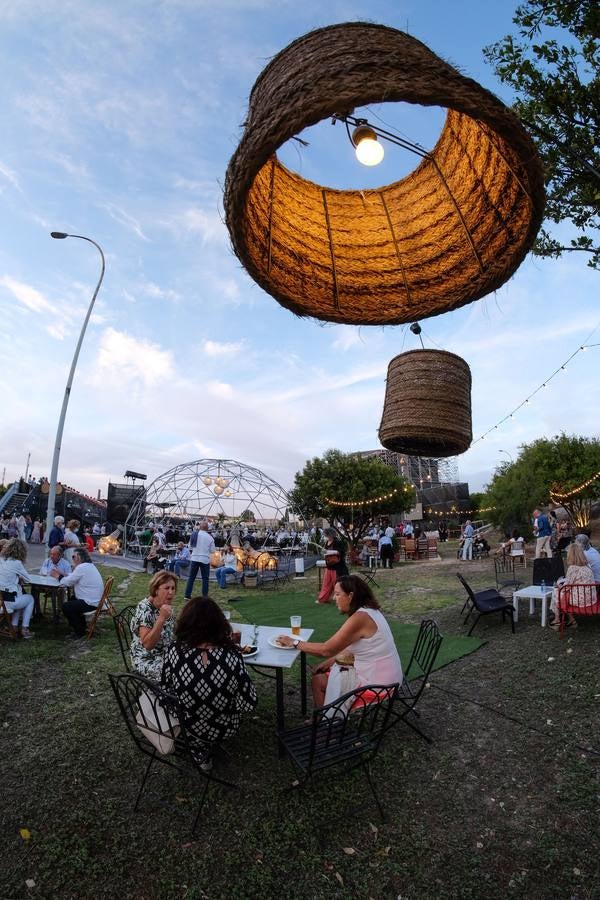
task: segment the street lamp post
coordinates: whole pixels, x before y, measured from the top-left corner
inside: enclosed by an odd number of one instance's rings
[[[74,376],[84,336],[105,272],[105,257],[100,245],[88,237],[60,232],[51,232],[51,237],[57,239],[72,237],[84,240],[94,245],[99,251],[101,258],[101,272],[84,320],[74,354],[65,390],[57,431],[53,456],[48,498],[45,542],[47,545],[49,535],[54,523],[54,519],[57,479],[59,461],[64,424]]]
[[[506,454],[509,457],[511,466],[514,462],[514,460],[512,454],[505,450],[501,449],[498,452]]]

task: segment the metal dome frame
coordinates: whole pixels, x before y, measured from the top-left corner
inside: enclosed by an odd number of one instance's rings
[[[290,513],[297,518],[303,519],[301,511],[294,506],[289,495],[283,487],[259,469],[236,460],[206,458],[177,465],[155,478],[132,506],[125,524],[123,540],[123,552],[127,554],[127,545],[136,542],[128,536],[151,521],[160,522],[175,518],[193,521],[205,518],[216,518],[222,514],[229,523],[236,524],[242,521],[242,514],[247,510],[251,511],[257,521],[278,521]]]

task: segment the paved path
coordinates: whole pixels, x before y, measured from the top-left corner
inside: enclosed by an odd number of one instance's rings
[[[143,571],[140,557],[133,558],[118,556],[111,556],[93,552],[91,556],[94,563],[100,564],[122,569],[133,572],[141,572]],[[46,556],[46,547],[42,544],[34,544],[28,543],[27,548],[28,548],[26,564],[26,568],[32,571],[39,569]]]

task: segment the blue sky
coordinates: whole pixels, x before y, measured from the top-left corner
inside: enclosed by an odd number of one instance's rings
[[[49,474],[57,420],[72,353],[99,271],[98,251],[80,240],[52,241],[48,232],[62,230],[91,237],[104,246],[107,273],[83,347],[64,432],[59,479],[94,494],[131,468],[154,477],[177,464],[203,457],[230,458],[256,466],[287,488],[306,460],[333,446],[347,451],[376,448],[387,364],[396,353],[419,346],[406,327],[365,328],[325,325],[293,317],[251,281],[232,254],[222,219],[222,186],[227,163],[238,142],[251,85],[270,57],[307,30],[340,21],[371,20],[406,30],[507,101],[511,98],[484,60],[481,48],[511,31],[513,0],[492,3],[415,1],[293,2],[286,0],[153,0],[120,2],[23,0],[0,6],[3,141],[0,150],[0,332],[4,361],[0,466],[9,481],[24,471],[29,451],[34,475]],[[510,282],[497,293],[460,310],[422,322],[425,342],[462,355],[473,369],[473,435],[480,435],[522,401],[580,344],[599,342],[598,276],[575,254],[558,262],[527,259]],[[582,353],[518,415],[457,459],[461,477],[477,490],[519,444],[561,431],[597,436],[596,391],[597,350]],[[308,149],[283,148],[282,159],[306,177],[335,186],[369,186],[393,179],[416,164],[389,148],[384,166],[372,176],[356,162],[341,126],[323,124],[311,130]],[[390,104],[372,108],[374,114],[420,143],[431,147],[443,120],[443,112]]]

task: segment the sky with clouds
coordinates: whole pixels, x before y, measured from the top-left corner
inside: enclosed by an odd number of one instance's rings
[[[0,5],[3,143],[0,148],[0,334],[4,367],[0,437],[0,470],[9,482],[23,472],[31,452],[30,473],[48,475],[63,392],[77,338],[99,273],[99,256],[94,246],[78,240],[52,241],[51,229],[86,235],[103,245],[107,272],[83,345],[64,430],[59,478],[85,491],[105,495],[108,480],[120,481],[126,468],[147,473],[150,480],[175,465],[203,457],[235,459],[259,468],[287,488],[306,460],[334,446],[347,451],[376,448],[388,361],[399,352],[419,346],[406,327],[364,329],[296,319],[253,283],[233,256],[222,220],[222,188],[226,166],[238,142],[252,84],[268,59],[302,33],[335,22],[366,19],[406,30],[506,101],[512,99],[483,59],[482,48],[510,31],[514,0],[485,5],[476,0],[341,0],[292,2],[288,0],[89,0],[21,0]],[[598,276],[577,253],[558,262],[527,258],[513,279],[495,294],[457,311],[422,322],[425,343],[463,355],[473,370],[473,436],[478,437],[517,405],[582,344],[599,342]],[[596,392],[597,348],[580,354],[518,414],[457,459],[461,478],[480,490],[498,464],[523,443],[561,431],[597,436]],[[391,148],[376,176],[357,164],[342,127],[323,123],[306,135],[311,144],[282,148],[281,159],[304,176],[337,187],[368,187],[395,179],[416,164]],[[366,112],[425,146],[432,146],[443,122],[443,111],[388,104]]]

